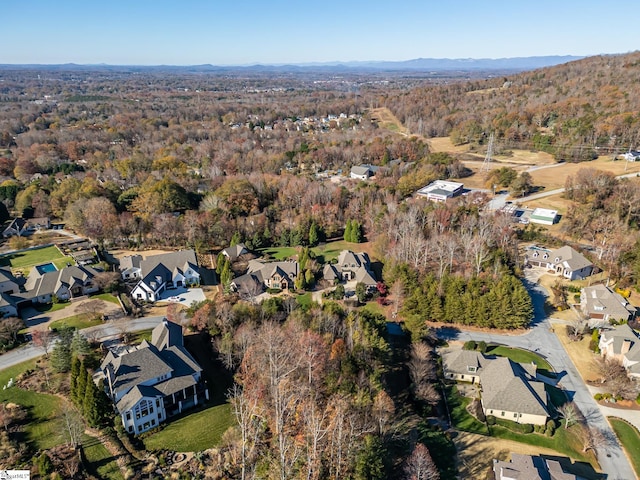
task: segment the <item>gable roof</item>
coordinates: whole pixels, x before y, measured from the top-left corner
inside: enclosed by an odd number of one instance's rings
[[[25,284],[25,288],[30,297],[52,295],[59,291],[60,288],[65,287],[70,289],[76,286],[84,286],[86,282],[95,277],[98,272],[92,268],[87,266],[69,266],[56,271],[40,273],[34,267],[32,270]]]
[[[612,319],[625,320],[635,314],[636,309],[622,296],[605,285],[600,284],[582,288],[583,298],[585,302],[585,309],[587,314],[597,313],[607,315]]]
[[[461,374],[465,374],[469,373],[468,367],[475,367],[477,371],[481,368],[486,359],[482,353],[473,350],[455,349],[447,350],[442,354],[443,366],[446,372]]]
[[[119,262],[119,267],[121,271],[127,270],[133,268],[140,268],[140,264],[143,259],[142,255],[138,254],[128,255],[121,258]]]
[[[586,267],[593,266],[593,263],[591,262],[585,257],[570,246],[566,245],[558,249],[550,251],[548,259],[549,263],[560,264],[564,265],[567,268],[572,271],[580,270]]]
[[[152,338],[151,343],[160,350],[174,346],[183,346],[183,340],[182,327],[176,323],[172,322],[165,318],[152,330]]]
[[[612,329],[601,330],[601,334],[603,342],[608,342],[612,341],[612,351],[614,355],[618,355],[622,354],[622,350],[625,343],[630,344],[630,351],[635,346],[639,345],[640,343],[638,336],[634,330],[627,324],[621,324]]]
[[[228,257],[231,262],[235,261],[239,257],[249,252],[246,247],[243,243],[239,243],[239,244],[232,246],[223,249],[221,253]]]
[[[549,415],[547,408],[545,385],[535,379],[535,366],[519,364],[506,357],[499,357],[485,363],[480,373],[480,381],[483,393],[482,400],[485,409],[501,410],[547,416]]]
[[[149,286],[156,281],[156,277],[160,277],[163,283],[173,278],[174,274],[183,274],[189,268],[198,273],[198,266],[196,256],[194,250],[185,250],[174,252],[151,256],[144,259],[140,262],[140,270],[141,282]]]
[[[576,480],[580,478],[575,475],[565,472],[560,462],[540,456],[527,455],[515,453],[511,453],[511,462],[495,460],[493,468],[496,480]]]

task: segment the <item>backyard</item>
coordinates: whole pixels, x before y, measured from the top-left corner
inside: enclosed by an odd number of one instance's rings
[[[35,248],[23,251],[0,256],[0,266],[9,266],[14,273],[20,271],[24,276],[28,276],[33,266],[49,263],[53,263],[57,269],[63,268],[69,264],[76,264],[71,257],[62,255],[56,246],[49,246],[41,248]]]
[[[169,420],[168,424],[161,430],[144,438],[145,447],[149,450],[171,450],[181,452],[196,452],[211,448],[219,444],[223,433],[235,422],[229,403],[218,405],[194,413],[188,413],[178,420]]]
[[[450,386],[445,389],[447,403],[453,426],[459,430],[485,436],[494,437],[526,444],[538,448],[549,449],[567,456],[573,459],[589,463],[596,468],[598,464],[595,456],[591,453],[583,453],[582,446],[575,426],[568,429],[557,428],[553,436],[537,433],[517,433],[503,426],[497,425],[489,426],[471,415],[467,409],[472,400],[461,396],[455,386]]]

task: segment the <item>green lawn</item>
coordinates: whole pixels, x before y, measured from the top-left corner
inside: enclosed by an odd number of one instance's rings
[[[45,263],[53,262],[59,270],[64,267],[69,263],[74,264],[72,257],[68,257],[61,254],[57,247],[53,246],[48,247],[39,248],[11,254],[0,256],[0,266],[9,266],[14,270],[22,270],[26,276],[29,272],[31,267]]]
[[[134,345],[140,344],[144,339],[151,343],[152,335],[152,329],[147,329],[139,331],[135,332],[128,333],[129,340],[129,344]]]
[[[484,435],[488,435],[513,441],[539,447],[545,447],[556,451],[576,460],[584,461],[591,464],[595,467],[597,463],[595,457],[591,454],[584,454],[578,437],[574,434],[572,429],[558,428],[552,438],[542,434],[535,433],[525,434],[516,433],[504,427],[496,425],[490,427],[490,433],[485,424],[481,423],[466,410],[466,406],[470,403],[472,399],[461,397],[455,387],[446,387],[447,403],[450,411],[452,422],[456,429]]]
[[[124,480],[116,461],[104,445],[97,439],[83,434],[82,441],[82,446],[85,457],[89,463],[88,467],[90,471],[98,476],[99,478],[113,480]]]
[[[24,429],[24,441],[33,445],[36,450],[50,448],[63,442],[60,431],[60,423],[57,417],[62,400],[57,396],[33,392],[14,387],[0,390],[0,402],[11,402],[22,406],[27,409],[29,417]],[[36,360],[31,360],[0,371],[0,387],[5,387],[11,378],[16,379],[23,371],[36,369]]]
[[[88,313],[82,313],[52,322],[50,325],[50,329],[55,330],[65,327],[71,327],[79,330],[90,327],[100,325],[103,321],[100,319],[92,318]]]
[[[521,349],[502,346],[493,346],[489,345],[487,349],[486,354],[507,357],[516,362],[521,363],[535,363],[537,366],[540,373],[544,374],[553,372],[553,369],[549,363],[542,357],[532,352]]]
[[[71,305],[71,302],[60,302],[58,303],[42,304],[38,303],[33,305],[36,310],[43,313],[48,312],[53,312],[61,310]]]
[[[277,260],[283,260],[298,254],[298,250],[294,247],[273,247],[260,250],[260,253],[267,254],[271,256]]]
[[[120,304],[117,298],[113,295],[109,293],[101,293],[103,294],[91,295],[91,299],[98,299],[112,303],[113,303],[119,306]]]
[[[611,425],[627,454],[627,456],[632,464],[637,476],[640,478],[640,433],[636,428],[625,421],[617,418],[609,417],[608,419]]]
[[[202,411],[187,415],[175,421],[170,420],[164,429],[149,436],[144,439],[145,447],[149,450],[156,450],[167,449],[182,452],[198,452],[218,445],[223,433],[235,423],[230,404],[223,404],[214,407],[210,407]]]
[[[296,300],[299,305],[304,309],[308,309],[311,305],[312,301],[312,296],[311,292],[307,292],[307,293],[299,295],[296,296]]]

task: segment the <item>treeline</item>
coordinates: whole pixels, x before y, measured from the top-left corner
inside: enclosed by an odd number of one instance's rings
[[[421,279],[404,268],[399,268],[396,280],[401,283],[403,291],[407,292],[403,299],[400,314],[404,318],[406,327],[410,330],[415,338],[422,338],[428,331],[426,322],[441,322],[460,325],[470,325],[490,328],[515,329],[527,327],[533,318],[533,307],[531,299],[526,289],[520,280],[508,272],[503,272],[497,277],[486,275],[468,278],[446,274],[439,280],[432,274],[427,274]],[[395,276],[392,271],[391,278]]]
[[[640,73],[640,52],[635,52],[623,55],[594,56],[566,64],[499,78],[420,88],[384,99],[386,104],[411,132],[427,136],[451,136],[455,144],[470,143],[480,147],[487,144],[490,134],[494,133],[499,148],[522,148],[546,151],[554,155],[557,160],[574,161],[590,160],[603,153],[619,153],[639,146],[640,116],[640,96],[636,94],[634,86]]]

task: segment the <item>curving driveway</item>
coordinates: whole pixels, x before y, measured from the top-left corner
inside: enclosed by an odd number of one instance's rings
[[[528,269],[526,275],[530,276],[530,280],[524,281],[533,301],[534,309],[534,319],[530,331],[522,335],[505,335],[463,331],[457,328],[441,329],[437,336],[446,340],[472,340],[489,342],[526,349],[537,353],[545,357],[558,373],[558,386],[564,388],[586,418],[590,428],[598,430],[609,440],[606,446],[597,451],[597,458],[603,471],[608,474],[608,480],[628,480],[637,478],[613,431],[559,340],[553,332],[553,322],[545,315],[544,306],[546,295],[545,289],[536,283],[535,272]]]

